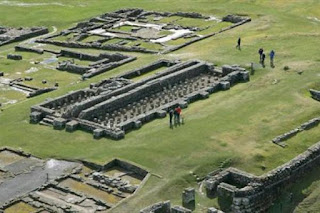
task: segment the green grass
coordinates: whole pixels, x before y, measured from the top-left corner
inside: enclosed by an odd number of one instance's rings
[[[153,121],[145,125],[139,130],[130,132],[123,141],[114,141],[107,139],[93,140],[92,135],[81,131],[70,134],[64,131],[56,131],[47,127],[28,124],[30,107],[43,101],[47,98],[57,97],[71,90],[87,87],[90,83],[125,72],[157,60],[160,56],[134,53],[127,54],[137,56],[138,60],[83,82],[76,83],[79,76],[44,68],[35,73],[38,79],[49,78],[53,81],[62,82],[59,90],[14,104],[5,106],[0,114],[0,146],[9,146],[22,149],[40,157],[52,157],[74,159],[83,159],[100,163],[104,163],[116,157],[139,164],[161,177],[152,176],[141,190],[126,202],[110,212],[136,212],[140,209],[155,202],[170,199],[174,205],[181,204],[181,193],[184,188],[190,186],[198,187],[194,179],[188,172],[195,171],[200,177],[205,175],[230,159],[231,165],[256,174],[262,174],[286,162],[305,150],[311,145],[320,140],[319,128],[308,131],[308,134],[300,134],[288,142],[288,147],[283,149],[271,143],[271,139],[320,114],[319,103],[309,97],[308,90],[320,81],[319,68],[320,63],[319,46],[320,23],[309,20],[307,16],[320,18],[320,2],[311,0],[293,1],[268,1],[234,0],[230,1],[214,0],[182,0],[168,1],[156,0],[151,2],[146,0],[134,1],[125,0],[93,1],[74,0],[65,1],[59,0],[69,6],[45,6],[21,7],[0,5],[0,25],[21,26],[43,25],[48,27],[57,26],[59,30],[73,26],[78,22],[100,14],[122,8],[139,7],[149,10],[197,12],[220,17],[229,13],[246,14],[253,18],[252,22],[235,29],[201,41],[164,56],[169,59],[180,59],[185,60],[197,58],[218,64],[237,64],[247,67],[251,62],[258,63],[258,50],[261,46],[268,52],[273,48],[276,52],[275,70],[269,67],[257,69],[250,82],[237,85],[228,91],[214,94],[208,99],[191,104],[184,112],[186,124],[172,130],[168,126],[168,118]],[[27,61],[13,62],[3,59],[7,52],[13,52],[13,45],[0,47],[0,68],[12,75],[34,66]],[[195,212],[204,212],[207,207],[219,204],[216,200],[208,199],[197,191],[197,208]],[[301,204],[305,203],[312,208],[318,200],[306,198]],[[242,50],[238,52],[235,48],[238,36],[242,37]],[[320,187],[310,187],[309,196],[316,197]],[[284,66],[290,66],[289,72],[282,71]],[[43,56],[33,54],[30,58]],[[296,74],[300,70],[304,71],[302,75]],[[87,52],[98,53],[96,49]],[[320,179],[317,173],[314,180]],[[276,78],[278,83],[272,84]],[[23,2],[38,2],[32,0]]]

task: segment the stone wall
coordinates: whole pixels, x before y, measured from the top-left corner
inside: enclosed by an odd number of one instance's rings
[[[20,46],[15,46],[15,51],[27,52],[31,52],[41,54],[45,53],[44,52],[44,50],[42,49],[28,47]]]
[[[312,97],[313,98],[318,101],[320,101],[320,91],[312,89],[310,89],[310,93]]]
[[[233,212],[264,212],[268,210],[272,203],[280,194],[283,189],[289,185],[295,182],[307,174],[313,169],[317,169],[320,162],[320,141],[306,151],[287,163],[261,176],[256,176],[241,171],[234,168],[229,168],[212,176],[208,176],[204,183],[208,194],[215,194],[222,183],[226,182],[231,185],[235,186],[232,190],[232,205],[231,207]]]
[[[11,43],[21,41],[34,37],[39,36],[45,34],[46,34],[50,31],[47,28],[43,27],[34,27],[30,28],[24,28],[25,32],[22,32],[22,34],[19,34],[15,36],[10,36],[8,40],[1,42],[0,41],[0,46],[2,46]],[[9,30],[12,28],[8,28]],[[5,27],[4,29],[6,29]]]
[[[191,213],[192,211],[188,209],[181,206],[175,206],[171,207],[171,203],[168,199],[168,201],[160,202],[156,203],[145,208],[141,210],[140,209],[140,213]]]
[[[130,79],[144,74],[160,68],[163,67],[171,67],[171,66],[176,64],[176,62],[167,60],[165,59],[161,59],[149,65],[145,66],[142,67],[131,71],[119,76],[120,77]]]
[[[129,9],[121,9],[117,11],[106,13],[97,17],[91,18],[90,20],[78,23],[76,26],[46,38],[37,40],[40,43],[45,43],[72,48],[91,48],[115,51],[138,52],[155,54],[171,52],[196,42],[226,31],[250,21],[252,20],[247,17],[243,17],[235,15],[228,15],[222,20],[233,23],[233,25],[223,29],[218,32],[203,36],[195,33],[195,38],[181,45],[170,45],[170,48],[165,47],[157,49],[150,49],[139,46],[141,43],[134,45],[124,45],[128,42],[120,43],[104,43],[112,38],[109,36],[104,36],[104,38],[91,42],[82,42],[82,40],[90,35],[90,31],[101,28],[112,33],[118,33],[114,30],[115,24],[125,21],[135,22],[135,21],[147,23],[147,16],[154,15],[152,16],[164,17],[177,16],[183,18],[204,19],[208,19],[211,17],[193,12],[181,12],[181,11],[172,13],[168,12],[144,11],[143,9],[135,8]],[[152,42],[151,39],[147,39],[143,38],[137,34],[134,34],[130,32],[123,32],[117,37],[127,40],[134,40],[144,42]],[[196,26],[182,26],[179,24],[169,23],[161,28],[166,30],[175,29],[188,29],[194,32],[200,31],[200,28]],[[76,33],[80,35],[74,37],[73,41],[65,41],[53,40],[58,37],[68,35],[71,33]],[[182,37],[189,38],[186,35]]]
[[[316,117],[318,118],[314,118],[304,123],[298,127],[290,131],[278,136],[273,139],[272,138],[272,142],[283,147],[287,145],[284,143],[283,142],[293,137],[299,133],[306,130],[310,129],[317,126],[320,122],[320,117]]]
[[[213,65],[202,61],[192,60],[186,62],[180,63],[165,60],[161,60],[139,69],[145,72],[147,72],[162,66],[170,66],[169,68],[134,83],[119,77],[101,81],[95,84],[90,84],[89,89],[77,91],[55,99],[47,101],[37,106],[32,107],[30,118],[31,123],[38,123],[46,125],[53,125],[54,128],[59,129],[66,127],[67,131],[71,132],[77,129],[88,131],[93,133],[94,138],[106,137],[110,137],[114,139],[122,139],[127,131],[140,128],[142,124],[156,119],[165,117],[168,109],[179,105],[183,108],[187,107],[189,103],[201,99],[208,98],[211,93],[221,90],[227,90],[233,85],[238,82],[245,82],[249,80],[248,72],[237,66],[228,66],[229,72],[222,72],[227,68],[219,69],[215,69]],[[138,71],[134,69],[129,75],[136,72]],[[56,120],[61,117],[64,120]]]
[[[117,67],[130,62],[137,59],[135,57],[127,56],[117,53],[116,54],[102,53],[98,55],[94,55],[66,50],[61,50],[58,56],[62,56],[76,59],[90,61],[94,62],[86,66],[82,65],[77,65],[73,61],[67,60],[69,61],[60,62],[56,68],[62,71],[66,71],[78,74],[81,74],[83,79],[91,78],[92,77],[113,69]]]

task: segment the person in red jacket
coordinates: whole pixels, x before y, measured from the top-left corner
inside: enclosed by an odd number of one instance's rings
[[[180,119],[181,111],[182,111],[180,106],[179,106],[175,109],[177,116],[177,122],[180,126]]]

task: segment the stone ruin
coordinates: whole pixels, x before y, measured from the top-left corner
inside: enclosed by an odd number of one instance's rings
[[[93,133],[94,138],[107,137],[114,139],[122,139],[127,131],[140,128],[142,124],[157,118],[164,118],[168,109],[179,105],[183,108],[187,108],[188,104],[197,100],[208,98],[210,94],[222,90],[227,90],[233,85],[239,82],[245,82],[249,80],[249,73],[244,69],[237,66],[224,66],[221,68],[215,67],[209,63],[197,60],[191,60],[184,62],[175,62],[161,61],[131,72],[124,74],[124,76],[132,76],[136,73],[147,72],[144,70],[152,70],[162,66],[169,67],[169,68],[134,83],[128,79],[117,77],[102,81],[96,84],[91,84],[90,88],[76,91],[57,98],[48,100],[31,108],[30,122],[52,126],[56,129],[65,129],[70,132],[80,129],[88,131]]]
[[[299,133],[303,131],[308,130],[317,126],[320,122],[320,117],[316,117],[316,118],[311,119],[308,121],[302,124],[298,127],[290,131],[278,136],[273,139],[272,138],[272,142],[282,147],[285,147],[286,145],[285,141],[293,137]]]
[[[19,78],[12,80],[10,80],[8,85],[18,90],[22,91],[27,94],[27,98],[29,98],[49,92],[53,91],[57,89],[57,87],[49,87],[41,88],[30,86],[27,85],[23,83],[24,79],[26,81],[30,81],[33,79],[31,78],[25,77],[27,78]]]
[[[136,52],[153,53],[166,53],[176,50],[193,43],[226,31],[251,21],[251,19],[247,17],[232,15],[228,15],[221,20],[211,17],[196,13],[191,13],[179,12],[173,13],[165,12],[145,11],[142,9],[123,9],[117,11],[108,13],[77,24],[76,26],[51,36],[37,40],[37,42],[50,44],[72,48],[91,48],[107,50]],[[215,27],[221,22],[230,24],[226,27],[222,27],[214,32]],[[191,20],[195,22],[201,22],[199,27],[197,23],[190,24]],[[170,44],[170,41],[178,41],[177,44]],[[213,31],[206,32],[212,28]],[[169,19],[166,21],[162,20]]]
[[[261,176],[256,176],[234,168],[230,168],[223,170],[218,170],[209,174],[205,181],[205,186],[208,196],[218,196],[218,199],[226,200],[230,200],[231,211],[236,213],[245,212],[266,212],[272,204],[279,196],[284,188],[294,183],[314,169],[318,169],[320,161],[320,141],[314,145],[308,148],[308,150],[281,166]]]
[[[135,165],[116,159],[103,166],[88,162],[72,162],[52,159],[48,160],[43,160],[32,156],[23,152],[14,150],[8,148],[0,149],[0,177],[1,181],[0,190],[0,211],[9,212],[19,212],[23,209],[29,212],[93,212],[103,213],[110,209],[125,199],[133,195],[143,184],[149,176],[147,171]]]
[[[320,91],[314,89],[310,89],[310,93],[313,99],[318,100],[316,101],[320,101]]]
[[[182,196],[182,202],[183,206],[176,205],[172,207],[171,206],[171,202],[170,200],[153,204],[140,210],[140,213],[191,213],[194,209],[195,211],[195,189],[193,188],[187,188],[183,191]],[[207,209],[207,213],[224,213],[224,212],[213,207],[211,207]]]
[[[70,51],[68,50],[61,50],[58,56],[67,57],[87,61],[93,62],[86,66],[82,65],[77,65],[71,60],[64,61],[58,64],[57,69],[62,71],[66,71],[74,73],[81,74],[83,79],[87,79],[105,72],[132,61],[136,59],[136,57],[127,56],[117,53],[116,54],[102,53],[98,56]]]
[[[171,207],[171,202],[169,201],[165,201],[163,202],[159,202],[149,206],[141,210],[140,209],[140,213],[191,213],[192,211],[188,209],[181,206],[175,206]]]
[[[49,32],[47,28],[43,27],[37,27],[25,28],[19,27],[21,28],[16,28],[6,27],[0,26],[0,46],[19,41],[26,40],[26,39],[46,34]]]

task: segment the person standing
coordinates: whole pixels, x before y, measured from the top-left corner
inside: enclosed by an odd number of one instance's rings
[[[265,65],[265,58],[266,56],[263,52],[262,56],[261,63],[264,69]]]
[[[276,67],[274,65],[274,61],[275,51],[273,50],[272,49],[269,55],[270,55],[270,65],[272,68]]]
[[[176,107],[173,113],[174,115],[174,126],[176,127],[178,123],[178,114],[177,109]]]
[[[236,48],[240,50],[241,50],[241,37],[238,38],[238,39]]]
[[[169,110],[169,120],[170,128],[174,127],[173,126],[172,121],[174,113],[173,109],[171,107]]]
[[[260,48],[258,52],[260,57],[260,61],[258,62],[262,63],[262,56],[264,51],[263,48]]]
[[[181,112],[182,111],[180,106],[179,105],[176,109],[177,113],[177,119],[179,126],[181,122],[180,120],[180,116]]]

